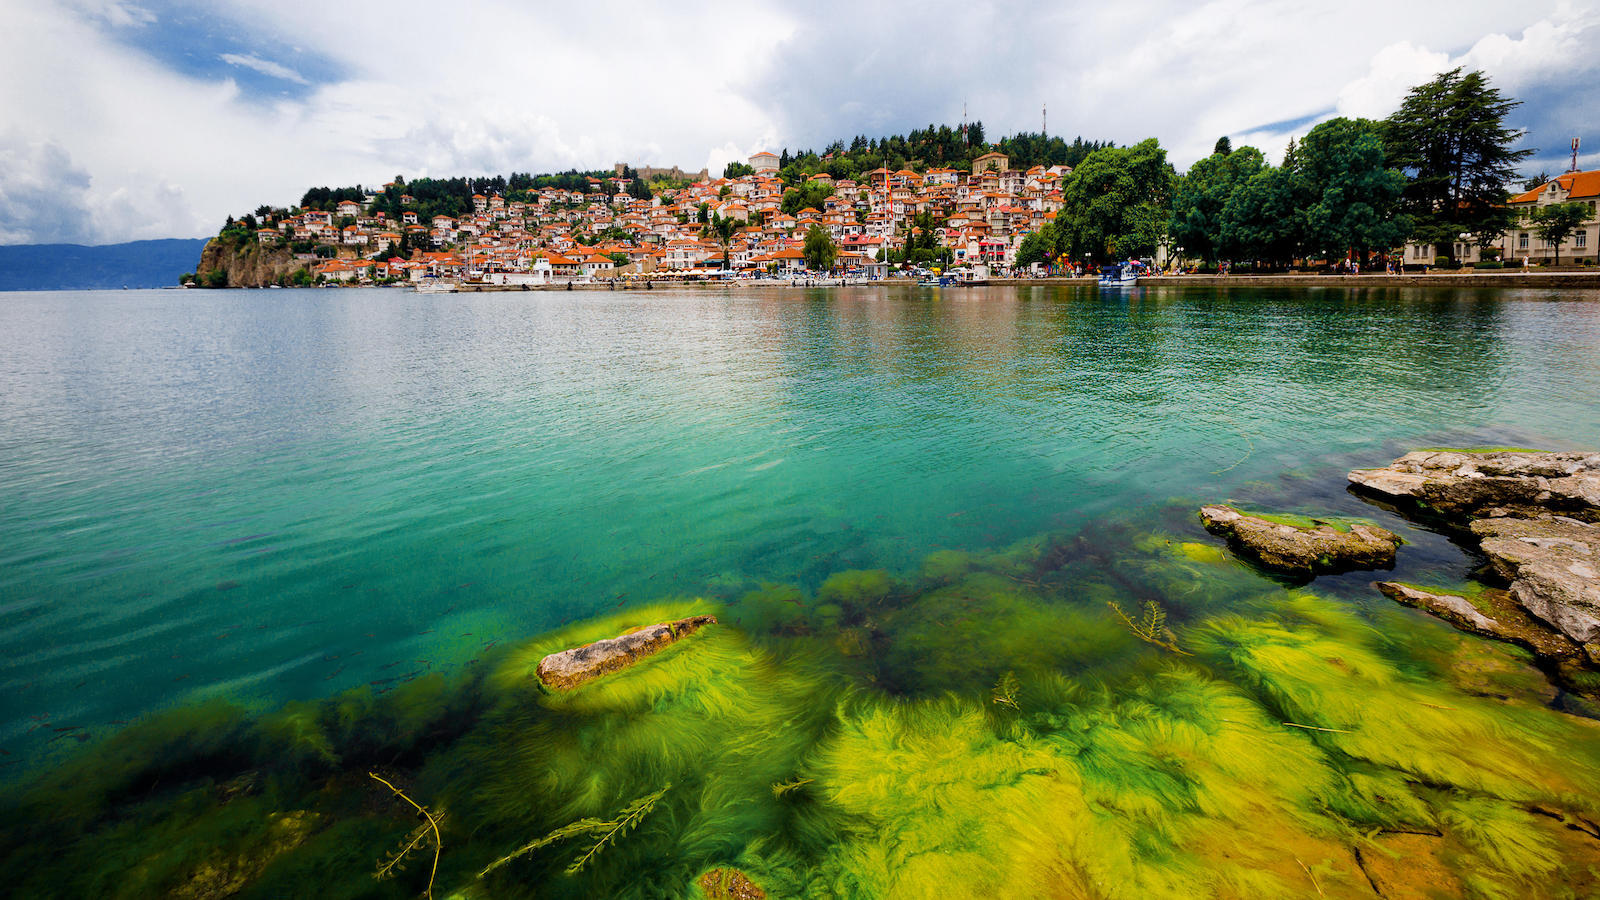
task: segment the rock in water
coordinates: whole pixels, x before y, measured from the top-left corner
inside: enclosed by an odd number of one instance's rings
[[[1591,522],[1600,522],[1600,453],[1582,452],[1486,451],[1418,451],[1409,453],[1384,468],[1354,470],[1347,477],[1359,491],[1402,505],[1430,510],[1460,524],[1475,518],[1516,516],[1527,517],[1555,513]]]
[[[764,900],[767,896],[766,892],[759,887],[740,871],[731,868],[723,869],[719,868],[706,872],[698,881],[706,900]]]
[[[1600,663],[1600,526],[1562,517],[1547,516],[1533,519],[1484,518],[1472,523],[1471,530],[1481,541],[1481,548],[1499,574],[1511,581],[1510,595],[1527,610],[1584,647],[1592,662]]]
[[[1209,505],[1201,508],[1200,517],[1207,531],[1227,537],[1231,544],[1269,569],[1296,575],[1311,575],[1360,569],[1392,568],[1400,538],[1389,530],[1353,522],[1344,530],[1324,522],[1301,526],[1243,513],[1227,505]]]
[[[1579,654],[1579,647],[1565,636],[1529,615],[1504,591],[1488,588],[1473,593],[1476,603],[1464,596],[1422,588],[1398,582],[1380,582],[1375,584],[1381,592],[1400,603],[1427,611],[1464,631],[1494,638],[1528,648],[1541,658],[1559,661],[1575,659]]]
[[[548,655],[541,660],[536,671],[541,682],[548,687],[558,690],[570,690],[596,677],[628,667],[661,650],[705,625],[718,623],[712,615],[701,615],[665,623],[651,625],[615,638],[606,639]]]

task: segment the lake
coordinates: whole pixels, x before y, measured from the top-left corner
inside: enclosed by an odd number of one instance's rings
[[[538,633],[667,599],[700,598],[721,605],[781,583],[811,596],[836,572],[879,569],[909,579],[942,553],[997,554],[1043,534],[1077,536],[1076,568],[1095,609],[1168,597],[1157,581],[1121,580],[1128,547],[1154,532],[1202,545],[1194,508],[1228,498],[1286,509],[1373,517],[1407,537],[1395,577],[1422,582],[1465,578],[1476,562],[1444,536],[1411,526],[1344,493],[1344,473],[1422,446],[1600,447],[1600,291],[1143,287],[1119,292],[1049,285],[950,289],[873,288],[423,295],[394,290],[146,291],[0,294],[0,743],[10,776],[152,711],[220,698],[254,711],[466,668]],[[943,669],[883,669],[862,683],[906,699],[987,688],[994,670],[962,678],[960,648],[926,646]],[[1317,581],[1316,587],[1357,618],[1385,617],[1441,641],[1450,629],[1376,595],[1368,572]],[[1037,665],[1072,674],[1098,672],[1091,653]],[[1235,564],[1229,583],[1275,589],[1273,580]]]

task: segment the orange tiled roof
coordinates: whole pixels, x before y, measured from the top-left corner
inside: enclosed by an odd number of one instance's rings
[[[1568,192],[1569,199],[1600,197],[1600,169],[1585,172],[1567,173],[1551,180]],[[1533,203],[1543,191],[1547,189],[1551,182],[1547,182],[1537,188],[1512,197],[1509,202],[1514,203]]]

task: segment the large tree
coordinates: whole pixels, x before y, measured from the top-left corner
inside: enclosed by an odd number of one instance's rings
[[[1234,191],[1219,216],[1220,234],[1218,245],[1220,255],[1226,258],[1266,260],[1274,264],[1289,264],[1300,251],[1305,231],[1304,210],[1307,192],[1304,182],[1291,167],[1275,168],[1268,167],[1253,176]]]
[[[807,267],[814,271],[826,271],[832,269],[837,259],[838,250],[827,230],[818,225],[812,225],[804,239],[803,252]]]
[[[1221,214],[1235,191],[1265,168],[1265,160],[1259,150],[1249,146],[1223,152],[1226,137],[1218,142],[1218,152],[1197,162],[1175,182],[1170,229],[1172,240],[1184,249],[1185,255],[1213,262],[1220,258],[1222,230]]]
[[[1506,127],[1504,120],[1521,102],[1503,97],[1480,71],[1465,73],[1458,67],[1410,90],[1399,109],[1384,122],[1384,136],[1390,163],[1411,178],[1403,193],[1404,209],[1414,220],[1413,238],[1437,245],[1444,255],[1454,257],[1456,243],[1466,234],[1470,243],[1484,244],[1504,231],[1503,206],[1509,195],[1506,186],[1515,177],[1518,164],[1533,153],[1533,149],[1511,149],[1523,131]]]
[[[1303,183],[1309,205],[1304,208],[1305,238],[1309,249],[1334,256],[1352,252],[1359,257],[1372,250],[1388,251],[1402,243],[1412,228],[1410,218],[1398,210],[1406,180],[1403,173],[1388,167],[1379,124],[1365,119],[1336,118],[1315,126],[1297,146],[1294,170]]]
[[[1103,262],[1117,257],[1151,255],[1165,235],[1169,217],[1169,202],[1174,175],[1164,150],[1153,137],[1129,148],[1100,148],[1089,155],[1069,176],[1063,188],[1063,208],[1056,221],[1071,254],[1080,257],[1088,255]]]

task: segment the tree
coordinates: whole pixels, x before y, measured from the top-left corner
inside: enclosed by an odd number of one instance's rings
[[[967,126],[967,142],[970,147],[983,147],[985,144],[985,132],[981,121],[976,120]]]
[[[1548,183],[1551,179],[1547,171],[1540,171],[1538,174],[1524,181],[1522,186],[1525,191],[1531,191],[1542,187]]]
[[[1585,222],[1589,215],[1589,210],[1587,204],[1574,202],[1566,202],[1538,207],[1532,213],[1531,218],[1536,232],[1540,238],[1550,244],[1555,254],[1555,264],[1559,266],[1559,256],[1560,244]]]
[[[1293,169],[1266,167],[1237,187],[1218,216],[1219,227],[1218,248],[1220,257],[1232,259],[1257,259],[1285,265],[1294,259],[1301,246],[1304,232],[1304,211],[1306,192],[1303,183]]]
[[[1213,150],[1213,155],[1227,156],[1233,152],[1231,144],[1231,140],[1228,136],[1224,135],[1217,140]]]
[[[1151,255],[1164,236],[1170,215],[1169,202],[1174,174],[1164,151],[1153,137],[1129,148],[1106,147],[1093,152],[1070,174],[1063,188],[1063,208],[1056,221],[1066,241],[1066,249],[1075,256],[1091,255],[1104,261],[1119,256]]]
[[[1500,220],[1496,213],[1510,196],[1505,186],[1515,177],[1517,165],[1535,152],[1531,149],[1510,149],[1524,132],[1504,126],[1504,118],[1522,103],[1501,96],[1480,70],[1464,74],[1459,66],[1436,77],[1432,82],[1412,88],[1398,110],[1384,122],[1384,137],[1390,163],[1410,177],[1403,194],[1403,209],[1413,218],[1415,238],[1438,246],[1453,260],[1456,242],[1465,234],[1482,244],[1485,224],[1492,231]]]
[[[1053,223],[1047,223],[1038,231],[1026,235],[1020,243],[1017,251],[1015,263],[1017,267],[1024,267],[1036,263],[1048,265],[1057,258],[1058,231]]]
[[[1371,250],[1390,250],[1403,242],[1412,227],[1409,217],[1399,212],[1401,193],[1407,183],[1403,174],[1387,167],[1380,125],[1370,120],[1337,118],[1317,125],[1301,142],[1297,151],[1295,172],[1303,182],[1309,203],[1304,209],[1307,248],[1339,256],[1350,251],[1360,256]]]
[[[728,179],[735,179],[746,176],[754,175],[754,168],[747,164],[735,161],[727,164],[724,169],[722,177]]]
[[[730,268],[728,256],[728,251],[732,236],[737,231],[738,225],[737,221],[732,218],[725,218],[719,215],[713,215],[709,224],[709,231],[716,239],[722,249],[723,255],[723,268]]]
[[[1263,155],[1254,147],[1243,147],[1225,154],[1219,153],[1197,161],[1184,176],[1177,179],[1174,188],[1169,233],[1176,244],[1183,247],[1189,255],[1213,262],[1221,258],[1220,249],[1222,230],[1221,213],[1237,189],[1267,167]],[[1228,140],[1224,138],[1218,143],[1219,149]]]
[[[642,177],[638,177],[636,173],[628,187],[628,195],[636,199],[647,200],[651,199],[652,195],[649,186]]]
[[[797,188],[791,188],[782,193],[781,208],[784,213],[794,215],[807,207],[821,209],[826,199],[834,194],[836,188],[821,181],[808,181]]]
[[[838,250],[827,230],[818,225],[812,225],[806,236],[803,245],[803,252],[807,267],[815,271],[827,271],[832,269],[837,259]]]

